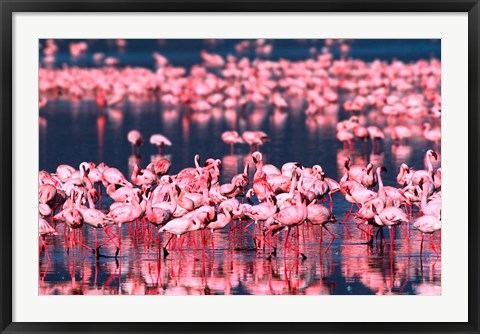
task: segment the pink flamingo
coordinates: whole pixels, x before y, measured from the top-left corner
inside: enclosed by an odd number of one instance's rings
[[[379,128],[375,126],[368,126],[367,129],[369,136],[372,141],[373,151],[376,152],[378,148],[378,142],[385,139],[384,138],[385,136],[383,131]]]
[[[376,223],[380,226],[388,226],[389,230],[391,246],[393,246],[393,242],[392,233],[391,227],[403,223],[408,223],[409,221],[405,213],[400,209],[396,207],[384,207],[384,201],[378,199],[373,202],[373,210],[375,214],[374,218]]]
[[[109,167],[103,171],[102,176],[104,186],[106,187],[110,184],[125,186],[132,187],[132,185],[126,178],[118,169],[111,167]]]
[[[442,226],[441,221],[441,215],[427,215],[429,214],[418,217],[412,225],[421,232],[422,236],[420,248],[422,253],[424,237],[425,233],[430,235],[430,240],[431,246],[438,257],[439,253],[437,252],[433,238],[433,232],[440,231]]]
[[[137,164],[135,166],[131,176],[131,179],[134,184],[138,186],[146,185],[150,185],[155,182],[156,182],[157,178],[156,174],[151,171],[147,169],[142,169],[141,171]]]
[[[290,231],[291,227],[301,225],[307,218],[308,212],[307,207],[300,193],[295,196],[295,205],[286,207],[282,209],[274,215],[274,219],[281,225],[287,227],[287,234],[285,238],[284,245],[284,250],[286,253],[287,244]],[[307,257],[302,253],[297,250],[292,249],[305,260]]]
[[[218,214],[216,220],[210,222],[206,227],[211,230],[212,234],[211,239],[211,243],[213,249],[214,247],[214,241],[213,234],[216,230],[220,230],[226,227],[226,226],[232,222],[232,213],[233,209],[232,207],[227,205],[222,208],[222,212]]]
[[[161,156],[163,153],[163,147],[166,146],[172,146],[172,144],[170,140],[168,138],[161,134],[153,134],[150,138],[150,143],[158,147],[158,151]]]
[[[221,137],[222,141],[229,145],[230,145],[230,151],[232,155],[233,153],[235,144],[239,144],[244,143],[243,139],[240,136],[237,131],[226,131],[222,133]]]
[[[91,190],[87,194],[90,207],[83,206],[80,202],[81,198],[80,196],[77,197],[76,208],[81,213],[84,223],[94,228],[95,240],[95,251],[98,258],[99,254],[99,249],[97,231],[98,228],[103,228],[106,218],[106,214],[101,211],[94,208],[93,201],[91,197]]]
[[[269,139],[268,135],[264,132],[260,131],[244,131],[242,134],[242,138],[244,142],[248,144],[250,147],[251,152],[255,149],[259,149],[259,147],[269,140]]]
[[[402,163],[400,167],[400,170],[398,175],[397,176],[397,183],[405,187],[406,186],[409,184],[412,176],[412,172],[411,174],[410,169],[405,163]]]
[[[441,139],[441,132],[439,128],[437,127],[432,128],[431,124],[429,123],[424,123],[423,126],[423,134],[426,139],[435,143],[437,146]]]
[[[121,232],[122,224],[131,222],[139,218],[145,211],[140,204],[136,196],[134,196],[128,200],[132,203],[119,205],[112,210],[106,215],[105,220],[112,224],[118,224],[118,241],[117,250],[115,256],[118,256],[118,254],[121,250]],[[107,228],[105,231],[108,233]]]
[[[38,221],[39,225],[38,227],[39,235],[39,239],[41,242],[45,251],[48,261],[50,261],[50,258],[47,246],[45,243],[44,238],[48,235],[57,235],[57,233],[55,229],[43,218],[39,216],[39,220]]]
[[[425,182],[431,177],[433,171],[432,160],[431,162],[432,156],[436,161],[437,157],[437,153],[432,150],[428,150],[425,155],[425,159],[427,164],[427,170],[418,170],[413,173],[411,180],[414,185],[419,185],[422,179],[424,183]]]
[[[307,222],[313,225],[319,225],[327,231],[332,237],[332,241],[335,240],[335,235],[327,228],[326,224],[331,223],[335,223],[336,219],[332,212],[323,205],[312,202],[307,207]]]
[[[153,165],[153,170],[157,176],[162,176],[168,173],[169,169],[170,171],[171,164],[170,160],[163,158],[159,158]]]
[[[144,141],[142,136],[140,132],[137,130],[132,130],[128,132],[127,138],[130,143],[131,143],[132,149],[132,154],[138,153],[139,146],[140,147],[143,143]]]

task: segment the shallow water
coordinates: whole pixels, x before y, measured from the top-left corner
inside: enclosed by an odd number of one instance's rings
[[[140,222],[124,225],[122,229],[122,250],[118,258],[114,257],[115,247],[111,242],[102,247],[102,256],[96,261],[95,255],[77,246],[67,252],[62,223],[55,226],[60,235],[46,237],[50,260],[44,251],[40,252],[39,294],[193,294],[355,294],[416,294],[441,295],[441,261],[431,249],[427,238],[420,256],[420,233],[406,225],[395,228],[395,244],[390,244],[388,230],[384,230],[386,241],[382,243],[379,237],[372,247],[366,246],[367,237],[355,225],[358,221],[350,217],[346,222],[328,226],[336,238],[330,245],[331,236],[324,231],[322,238],[320,228],[304,224],[290,234],[292,246],[307,255],[304,261],[292,251],[283,249],[284,232],[279,233],[277,256],[269,256],[272,249],[268,244],[255,251],[253,239],[239,227],[230,232],[228,228],[213,234],[214,250],[211,242],[212,234],[208,231],[188,235],[183,242],[183,253],[175,247],[165,260],[153,242],[144,236],[156,231],[148,224],[146,230]],[[372,153],[372,147],[357,142],[354,150],[347,152],[335,138],[335,126],[338,121],[349,117],[340,107],[347,96],[341,96],[339,103],[315,118],[305,117],[303,101],[296,101],[287,113],[278,113],[270,109],[248,110],[241,114],[228,114],[219,109],[207,114],[193,114],[183,109],[167,110],[156,100],[129,100],[120,109],[100,109],[93,100],[77,102],[67,101],[60,98],[50,101],[40,114],[44,121],[40,127],[40,169],[54,172],[57,165],[63,163],[78,167],[82,161],[104,162],[130,175],[135,163],[143,167],[158,157],[156,148],[147,143],[141,149],[141,157],[133,156],[126,138],[129,130],[137,129],[147,138],[154,133],[163,133],[174,143],[163,152],[172,162],[171,174],[193,164],[193,156],[198,153],[203,160],[210,157],[221,159],[223,166],[221,182],[229,181],[233,175],[241,172],[246,161],[250,160],[248,147],[236,147],[234,152],[219,139],[224,130],[264,130],[272,140],[262,147],[265,161],[279,166],[288,161],[299,161],[303,166],[321,165],[327,176],[338,180],[342,177],[344,157],[350,156],[355,164],[372,163],[385,166],[389,172],[383,175],[385,184],[395,186],[399,165],[404,162],[413,167],[424,168],[424,152],[434,146],[420,136],[403,145],[394,145],[389,139],[382,143],[379,153]],[[439,46],[427,40],[420,48],[416,42],[393,46],[379,43],[374,49],[369,43],[358,41],[352,45],[352,55],[369,60],[374,55],[387,60],[407,54],[414,59],[439,55]],[[302,48],[298,41],[276,49],[272,57],[307,58],[309,45]],[[126,55],[123,61],[145,66],[153,50],[148,48],[122,53],[112,46],[109,53]],[[351,206],[338,194],[334,194],[334,213],[340,223]],[[196,61],[191,50],[182,52],[173,47],[164,52],[184,54],[175,58],[176,65],[187,66]],[[393,123],[375,111],[370,111],[367,122],[386,129]],[[92,228],[83,227],[84,242],[91,247],[95,242]],[[59,53],[59,62],[79,62]],[[99,242],[107,240],[105,232],[98,230]],[[104,196],[103,207],[107,209],[112,200]],[[435,235],[436,248],[440,249],[440,233]],[[252,224],[248,229],[252,233],[260,234]],[[227,46],[222,44],[217,47],[221,54]],[[416,50],[414,55],[406,53],[407,49]],[[117,226],[109,230],[118,235]]]

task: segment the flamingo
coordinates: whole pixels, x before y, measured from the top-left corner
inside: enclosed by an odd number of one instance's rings
[[[244,142],[248,144],[250,146],[250,150],[253,151],[253,149],[259,149],[260,146],[264,144],[264,142],[268,141],[269,139],[268,135],[265,132],[261,131],[244,131],[242,134],[242,138]]]
[[[127,138],[130,143],[131,143],[132,149],[132,154],[135,154],[136,150],[138,152],[139,147],[142,145],[143,145],[143,138],[141,134],[138,130],[132,130],[128,132]]]
[[[230,145],[230,151],[232,155],[233,153],[235,144],[239,144],[244,143],[243,139],[242,138],[238,133],[237,131],[226,131],[222,133],[221,137],[222,141],[229,145]]]
[[[150,185],[155,182],[156,182],[157,178],[156,174],[154,173],[148,169],[144,169],[140,170],[140,168],[135,163],[134,169],[131,176],[131,179],[134,184],[138,186],[146,185]]]
[[[222,208],[222,212],[218,214],[216,220],[214,220],[208,223],[207,228],[211,230],[212,234],[211,239],[211,243],[213,249],[214,247],[214,241],[213,234],[216,230],[220,230],[224,228],[229,224],[231,223],[232,219],[232,214],[233,208],[227,205]]]
[[[422,179],[424,183],[425,182],[431,177],[433,171],[432,160],[431,162],[432,156],[436,161],[438,156],[436,152],[432,150],[427,150],[426,154],[425,155],[425,160],[427,164],[428,168],[427,170],[419,170],[415,171],[412,175],[411,182],[415,185],[419,185]]]
[[[285,238],[284,245],[284,250],[286,253],[287,244],[290,231],[291,227],[301,225],[307,218],[308,212],[307,207],[300,193],[295,196],[295,205],[286,207],[282,209],[274,215],[274,219],[281,225],[287,228],[287,234]],[[293,250],[298,254],[305,260],[307,257],[302,253],[296,250]]]
[[[136,196],[131,196],[133,197],[129,198],[130,203],[121,204],[113,209],[106,215],[105,220],[110,224],[118,224],[118,241],[117,250],[115,256],[118,256],[118,254],[121,250],[121,230],[122,224],[131,222],[139,218],[145,211],[140,204]]]
[[[423,126],[423,134],[426,139],[435,143],[437,146],[441,139],[441,132],[439,128],[437,127],[432,127],[430,123],[424,123]]]
[[[323,205],[312,202],[307,207],[307,217],[306,221],[313,225],[319,225],[327,231],[332,237],[332,243],[335,239],[335,235],[327,228],[326,224],[331,223],[335,223],[336,219],[332,212]]]
[[[168,138],[161,134],[152,134],[150,138],[150,143],[158,147],[158,151],[161,156],[163,153],[163,147],[166,146],[172,146],[172,144],[170,140]]]
[[[103,171],[102,176],[102,181],[105,187],[108,187],[108,184],[112,184],[117,185],[132,187],[131,183],[127,181],[126,177],[117,169],[112,167],[108,167]]]
[[[45,251],[46,257],[47,255],[47,260],[50,261],[50,258],[47,245],[46,245],[44,240],[45,236],[50,235],[57,235],[57,233],[55,229],[43,218],[39,216],[38,224],[39,238],[39,239],[42,244]]]
[[[430,237],[431,246],[438,257],[439,255],[436,249],[434,244],[433,235],[436,231],[440,231],[442,226],[441,221],[441,215],[431,215],[427,214],[422,216],[418,218],[414,221],[413,226],[422,233],[421,246],[421,254],[423,247],[424,235],[428,234]]]
[[[385,139],[384,138],[385,136],[383,131],[379,128],[371,125],[367,127],[367,131],[371,140],[372,140],[373,151],[377,151],[375,150],[378,149],[378,142]]]

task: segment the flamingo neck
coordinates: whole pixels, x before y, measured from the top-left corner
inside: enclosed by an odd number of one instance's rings
[[[431,160],[431,155],[427,155],[427,161],[428,171],[429,173],[433,171],[433,166]]]
[[[94,203],[90,192],[87,192],[87,199],[89,204],[89,208],[93,209],[94,207],[95,209],[95,205]]]

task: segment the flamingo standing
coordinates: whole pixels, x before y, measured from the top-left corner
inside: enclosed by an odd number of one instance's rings
[[[430,237],[431,246],[438,257],[439,255],[436,249],[434,244],[433,235],[436,231],[440,231],[442,226],[441,221],[441,215],[431,215],[427,214],[422,216],[418,218],[414,221],[413,226],[422,233],[421,246],[421,254],[423,247],[424,235],[428,234]]]
[[[308,213],[306,203],[299,191],[295,197],[295,205],[286,207],[282,209],[274,215],[274,219],[281,225],[287,227],[287,234],[284,241],[284,252],[286,252],[287,244],[290,231],[291,227],[300,225],[307,219]],[[291,248],[305,260],[307,257],[302,253],[295,249]]]
[[[131,143],[132,149],[132,154],[138,153],[139,149],[140,146],[143,145],[144,139],[143,141],[143,137],[141,134],[138,130],[132,130],[128,132],[127,138],[130,143]]]
[[[230,154],[233,154],[234,150],[234,145],[237,144],[244,143],[244,141],[237,131],[226,131],[222,133],[221,137],[222,141],[229,145],[230,145]]]
[[[163,147],[166,146],[172,146],[172,144],[170,140],[168,138],[161,134],[152,134],[150,138],[150,143],[158,147],[158,151],[161,156],[163,153]]]

